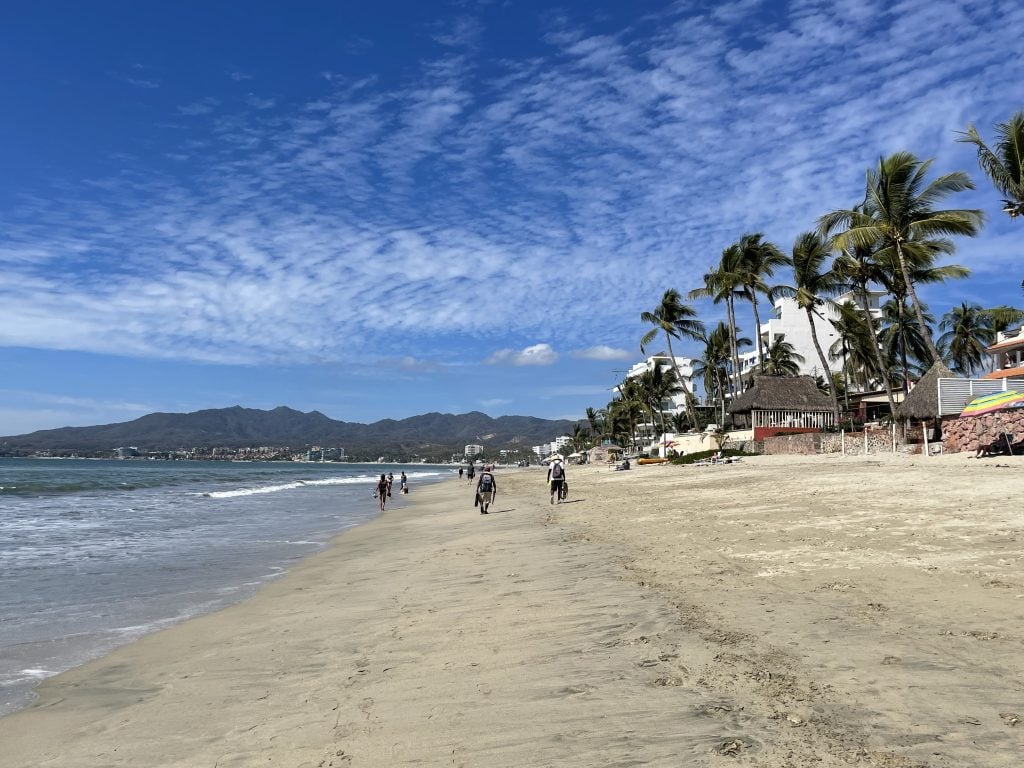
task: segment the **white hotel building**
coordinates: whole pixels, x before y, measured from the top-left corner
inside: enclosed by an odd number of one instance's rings
[[[634,365],[626,372],[626,378],[638,377],[654,369],[654,365],[658,365],[664,370],[672,369],[672,358],[666,355],[656,355]],[[690,393],[694,393],[693,374],[693,360],[689,358],[676,356],[674,360],[682,378],[681,385],[687,389]],[[662,403],[662,410],[666,413],[676,413],[685,410],[686,399],[685,394],[681,393],[670,398]]]
[[[795,352],[805,359],[800,365],[800,375],[822,375],[821,365],[813,341],[806,311],[800,308],[793,298],[781,298],[774,303],[772,318],[760,325],[761,341],[765,355],[775,340],[780,339],[792,344]],[[832,305],[821,305],[814,316],[814,324],[820,346],[828,360],[830,347],[840,338],[831,321],[839,317],[839,311]],[[877,322],[881,315],[880,303],[887,294],[880,291],[868,291],[869,312]],[[754,349],[739,355],[741,372],[745,374],[754,369],[758,362],[756,343]],[[837,304],[852,304],[861,309],[860,296],[853,292],[848,292],[834,299]],[[829,367],[832,372],[840,372],[843,362],[841,358],[834,361],[829,360]]]

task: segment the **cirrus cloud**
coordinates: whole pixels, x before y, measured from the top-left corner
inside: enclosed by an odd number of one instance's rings
[[[506,349],[498,350],[485,360],[489,364],[507,363],[516,366],[545,366],[554,364],[558,359],[558,355],[549,344],[541,343],[520,350]]]

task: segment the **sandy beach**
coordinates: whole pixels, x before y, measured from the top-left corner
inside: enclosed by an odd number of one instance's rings
[[[888,768],[1019,765],[1024,749],[1024,673],[1021,669],[1024,604],[1024,458],[973,460],[960,456],[758,457],[714,467],[648,466],[625,472],[571,467],[569,503],[549,505],[541,469],[498,473],[499,494],[490,516],[478,515],[467,483],[454,480],[412,491],[409,505],[353,530],[245,603],[165,630],[44,683],[35,706],[0,720],[0,766],[430,766],[884,766]]]

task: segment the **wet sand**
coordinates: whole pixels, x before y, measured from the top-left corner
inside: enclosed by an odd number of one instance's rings
[[[406,506],[352,531],[244,604],[167,629],[45,683],[36,706],[0,720],[0,766],[705,766],[1018,766],[1024,749],[1024,677],[1020,665],[1024,611],[1024,458],[970,460],[959,457],[761,457],[716,467],[570,468],[570,501],[550,506],[540,469],[498,474],[499,496],[489,516],[477,514],[468,485],[457,480],[413,491]]]

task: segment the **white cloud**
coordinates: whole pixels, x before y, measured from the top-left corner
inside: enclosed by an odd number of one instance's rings
[[[778,8],[766,24],[758,3],[741,0],[698,13],[686,2],[600,34],[562,14],[526,58],[493,60],[472,46],[473,25],[443,30],[457,46],[393,79],[323,73],[308,101],[223,105],[211,97],[178,107],[179,115],[215,114],[211,120],[164,120],[158,130],[182,140],[162,147],[148,175],[144,158],[122,163],[132,171],[63,185],[5,211],[0,250],[0,302],[6,309],[0,344],[222,362],[361,361],[397,344],[447,365],[481,358],[480,348],[510,346],[509,338],[547,338],[548,344],[496,353],[489,362],[548,366],[564,348],[580,359],[625,360],[643,331],[638,319],[670,286],[686,293],[728,244],[746,231],[761,231],[785,249],[825,211],[857,202],[866,169],[883,153],[906,148],[936,160],[936,171],[967,168],[982,188],[951,202],[994,211],[984,235],[953,258],[983,273],[1013,266],[1017,240],[967,147],[955,143],[952,131],[973,120],[982,130],[1008,117],[1005,94],[1016,92],[1016,74],[1005,65],[1005,50],[1015,50],[1024,7],[1008,2],[798,3]],[[930,293],[933,310],[957,290],[955,286]],[[587,348],[598,325],[605,345]],[[1018,300],[1016,282],[998,302]]]
[[[627,350],[603,345],[600,345],[574,351],[571,353],[573,357],[580,359],[585,359],[603,361],[627,360],[637,356]]]
[[[148,89],[157,89],[160,87],[160,83],[154,80],[148,79],[125,77],[124,80],[129,84],[139,88]]]
[[[213,97],[207,97],[200,100],[184,105],[178,106],[177,110],[180,114],[188,116],[197,116],[212,113],[215,107],[219,105],[219,100]]]
[[[490,399],[481,400],[480,404],[485,407],[495,407],[509,404],[514,401],[510,399],[500,398],[492,398]]]
[[[276,100],[272,98],[260,98],[251,93],[246,96],[246,103],[253,108],[260,110],[270,109],[276,105]]]
[[[499,350],[494,353],[485,361],[489,364],[506,363],[516,366],[546,366],[557,362],[558,356],[548,343],[540,343],[520,350],[506,349]]]

